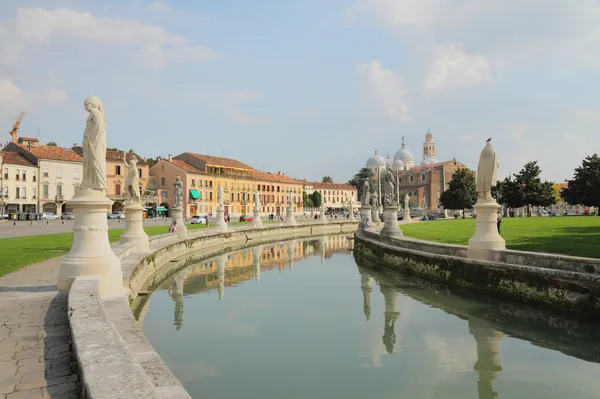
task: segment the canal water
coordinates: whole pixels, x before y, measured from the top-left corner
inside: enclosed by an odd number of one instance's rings
[[[207,399],[237,398],[294,399],[336,398],[403,399],[443,398],[448,399],[536,398],[577,399],[600,398],[600,328],[538,309],[456,291],[413,277],[399,274],[353,257],[350,249],[353,241],[347,236],[330,236],[316,239],[281,242],[223,255],[194,264],[167,278],[136,313],[151,344],[193,397]]]

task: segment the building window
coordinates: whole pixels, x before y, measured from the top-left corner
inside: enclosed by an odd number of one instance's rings
[[[46,199],[49,195],[49,186],[48,184],[44,184],[43,187],[43,195]]]
[[[26,172],[24,169],[22,172],[22,180],[25,181],[27,180]]]
[[[166,191],[161,191],[161,198],[164,199],[168,199],[168,192]]]
[[[14,198],[19,199],[20,195],[20,188],[18,187],[16,187],[16,197]]]
[[[121,186],[120,184],[116,184],[115,187],[115,194],[118,196],[122,195],[121,194]]]
[[[33,194],[32,199],[36,199],[37,197],[37,190],[34,186],[34,188],[32,188],[32,192]]]
[[[213,198],[213,193],[211,190],[209,193],[209,198],[212,202]],[[211,206],[211,210],[212,212],[212,208]]]
[[[224,182],[224,189],[227,190],[228,188],[228,182]]]
[[[57,178],[62,178],[62,168],[57,168]]]
[[[9,188],[8,186],[4,186],[3,196],[6,198],[8,198],[9,194]]]
[[[20,180],[20,170],[18,169],[16,169],[15,178],[15,180],[18,180],[16,181]]]
[[[155,181],[155,179],[154,178],[150,178],[149,181],[150,188],[154,188],[156,184]]]
[[[161,165],[161,171],[164,172],[165,168],[164,170],[164,165]]]
[[[75,179],[79,179],[79,170],[80,169],[76,168],[74,170],[74,177]]]
[[[424,173],[422,173],[421,176],[421,182],[425,182],[426,181],[426,177]]]
[[[412,183],[414,182],[414,176],[412,175],[410,176],[409,177],[409,182]]]
[[[49,169],[46,167],[44,167],[43,170],[43,177],[48,177],[49,175]]]
[[[121,174],[121,167],[120,165],[116,165],[115,168],[115,175],[120,176]]]
[[[161,186],[165,186],[166,182],[164,177],[161,177]]]
[[[234,199],[234,193],[231,193],[231,200],[233,203]]]
[[[27,198],[26,190],[25,186],[23,189],[22,187],[22,198],[25,199]]]
[[[62,192],[62,185],[58,184],[60,185],[57,185],[56,190],[57,188],[57,196],[62,197],[63,193]]]
[[[138,174],[139,178],[142,178],[142,169],[140,168],[138,168]]]
[[[6,181],[9,177],[9,173],[8,168],[4,168],[4,179],[6,179]]]

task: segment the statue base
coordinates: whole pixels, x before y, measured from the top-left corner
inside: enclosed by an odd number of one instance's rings
[[[482,260],[493,260],[493,251],[505,249],[505,241],[498,232],[497,227],[497,217],[500,206],[495,200],[485,202],[479,201],[474,207],[477,215],[476,222],[476,229],[475,233],[468,243],[468,258]]]
[[[73,231],[73,238],[71,250],[61,262],[57,285],[58,291],[68,291],[76,277],[85,276],[101,276],[99,291],[100,295],[123,295],[123,278],[120,259],[115,255],[109,243],[107,217],[113,202],[107,198],[103,191],[95,190],[82,190],[76,189],[74,197],[68,202],[73,209],[75,227]]]
[[[252,226],[256,228],[260,228],[263,227],[263,224],[260,211],[261,210],[255,209],[253,211],[253,217]]]
[[[319,222],[322,223],[328,223],[327,217],[326,217],[325,213],[325,209],[322,205],[320,209]]]
[[[284,223],[286,225],[296,225],[297,223],[295,219],[293,209],[293,207],[290,203],[286,209],[286,217]]]
[[[215,228],[216,228],[221,232],[225,232],[229,229],[228,228],[227,224],[224,219],[224,211],[223,207],[217,207],[216,213],[217,213],[214,224]]]
[[[443,214],[445,219],[448,219],[449,218],[448,211],[447,209],[444,209]]]
[[[349,212],[349,215],[348,220],[351,222],[355,222],[356,220],[356,218],[355,218],[353,209],[351,208]]]
[[[369,206],[363,206],[360,208],[361,212],[361,226],[364,228],[366,225],[367,227],[372,225],[371,214],[371,207]]]
[[[411,215],[410,214],[410,210],[409,208],[405,208],[404,210],[403,221],[405,223],[411,223],[412,221]]]
[[[398,213],[397,206],[386,206],[384,209],[384,225],[380,232],[380,237],[403,237],[403,233],[398,224]]]
[[[171,217],[173,222],[174,220],[177,224],[177,229],[178,227],[177,233],[179,238],[183,238],[184,239],[188,237],[188,231],[183,219],[183,208],[181,207],[173,207],[171,210]]]
[[[135,243],[136,245],[133,251],[137,253],[144,253],[149,252],[149,239],[143,228],[143,212],[144,208],[138,204],[126,205],[124,209],[126,215],[125,224],[125,229],[120,239],[120,243]]]
[[[371,219],[373,224],[377,225],[381,224],[381,220],[379,216],[379,208],[377,207],[372,207],[371,212]]]

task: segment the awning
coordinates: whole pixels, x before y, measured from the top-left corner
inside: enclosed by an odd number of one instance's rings
[[[163,207],[157,207],[156,210],[158,212],[166,212],[167,210],[167,208]]]
[[[200,193],[197,191],[199,190],[193,189],[188,190],[190,191],[190,195],[195,199],[199,199],[200,197]]]

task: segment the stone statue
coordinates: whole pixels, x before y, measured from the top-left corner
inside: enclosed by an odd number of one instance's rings
[[[183,206],[183,184],[179,175],[176,175],[176,180],[174,184],[174,207],[179,208]]]
[[[126,204],[132,204],[137,205],[141,204],[141,200],[139,186],[139,176],[137,168],[137,157],[133,154],[131,161],[127,161],[125,152],[123,152],[123,159],[125,166],[127,170],[126,181],[126,192],[125,190],[126,198]]]
[[[392,172],[388,170],[388,171],[384,172],[383,180],[384,184],[383,183],[384,195],[384,206],[390,206],[397,205],[396,198],[396,189],[395,180]]]
[[[428,207],[427,198],[428,197],[424,196],[422,201],[422,205],[421,206],[422,210],[428,210]]]
[[[370,185],[368,179],[364,179],[362,183],[362,193],[361,202],[363,206],[369,206],[370,198]]]
[[[218,207],[223,208],[225,196],[223,189],[219,181],[217,193],[217,197]]]
[[[260,210],[260,195],[258,191],[255,191],[254,195],[255,197],[255,208],[256,210]]]
[[[85,110],[89,112],[87,120],[82,143],[83,153],[83,175],[80,190],[107,190],[106,163],[106,120],[100,99],[94,96],[89,96],[84,103]]]
[[[484,148],[481,152],[477,171],[476,188],[478,200],[489,201],[493,200],[491,193],[491,187],[496,186],[497,178],[497,168],[500,166],[496,159],[496,155],[490,139],[488,140]]]
[[[409,209],[409,203],[410,199],[408,193],[405,195],[404,202],[404,207],[405,209]]]

